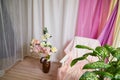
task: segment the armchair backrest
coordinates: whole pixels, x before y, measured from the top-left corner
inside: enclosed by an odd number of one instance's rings
[[[81,56],[88,52],[91,52],[89,50],[85,49],[78,49],[74,47],[79,44],[81,45],[85,45],[90,47],[94,49],[98,46],[101,46],[99,41],[95,39],[88,38],[82,37],[78,37],[76,36],[68,45],[65,50],[64,50],[67,55],[72,55],[72,57],[73,59]]]

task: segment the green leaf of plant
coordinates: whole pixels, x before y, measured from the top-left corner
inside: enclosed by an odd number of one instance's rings
[[[103,46],[100,46],[96,47],[95,51],[97,52],[100,57],[104,60],[105,58],[109,56],[109,54],[106,48],[102,47]]]
[[[87,46],[83,45],[76,45],[76,48],[86,49],[91,50],[95,50]]]
[[[49,33],[48,32],[48,31],[46,27],[45,26],[43,30],[43,34]]]
[[[100,71],[94,71],[95,74],[105,77],[112,79],[113,77],[113,75],[108,72]]]
[[[120,80],[120,70],[119,72],[115,74],[115,79]]]
[[[83,69],[96,69],[109,68],[110,66],[110,65],[105,63],[101,61],[96,61],[98,62],[89,63],[85,65],[84,65]]]
[[[117,50],[112,51],[112,55],[118,59],[119,61],[120,59],[120,48],[115,49]]]
[[[109,45],[105,45],[104,47],[112,54],[112,56],[116,57],[119,61],[120,59],[120,48],[118,48],[116,49]]]
[[[50,60],[50,55],[46,56],[47,61],[49,58]]]
[[[75,65],[78,61],[86,59],[89,55],[93,56],[97,56],[95,54],[91,53],[87,53],[85,54],[81,57],[77,58],[73,60],[72,59],[71,66]]]
[[[87,57],[90,55],[93,56],[96,56],[96,54],[89,52],[91,53],[87,53],[82,56]]]
[[[112,66],[112,67],[106,69],[106,71],[112,74],[116,73],[115,67]]]
[[[110,52],[110,53],[116,49],[111,46],[106,44],[106,45],[103,46]]]
[[[82,56],[84,57],[80,57],[73,60],[72,61],[70,65],[71,65],[71,67],[77,63],[78,61],[83,60],[87,57]]]
[[[96,74],[92,72],[87,72],[89,71],[86,72],[81,76],[79,80],[99,80]]]
[[[120,60],[118,60],[117,62],[117,66],[118,64],[120,67]]]
[[[118,61],[113,61],[109,63],[111,66],[117,67]]]

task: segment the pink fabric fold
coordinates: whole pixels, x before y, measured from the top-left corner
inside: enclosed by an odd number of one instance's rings
[[[78,16],[77,25],[76,32],[76,36],[79,36],[91,38],[97,38],[98,29],[100,20],[101,6],[102,0],[80,0],[79,3]]]
[[[101,45],[109,44],[110,46],[112,44],[112,40],[114,28],[114,24],[116,17],[118,9],[118,5],[119,1],[117,1],[117,3],[112,13],[105,26],[103,30],[98,38],[99,42],[100,40]]]
[[[101,8],[100,19],[98,31],[98,37],[104,28],[107,21],[107,19],[109,11],[111,0],[102,0]]]

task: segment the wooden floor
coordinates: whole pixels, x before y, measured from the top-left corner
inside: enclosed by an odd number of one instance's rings
[[[24,60],[19,62],[8,71],[6,73],[3,77],[0,78],[0,80],[56,80],[58,67],[59,67],[58,63],[51,63],[51,65],[50,72],[46,74],[47,73],[43,73],[41,67],[42,69],[42,63],[41,65],[38,59],[35,59],[30,57],[26,57]]]

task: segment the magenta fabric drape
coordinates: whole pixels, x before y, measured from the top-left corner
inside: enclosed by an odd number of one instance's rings
[[[105,27],[98,38],[99,42],[100,40],[101,45],[107,44],[111,45],[112,44],[112,40],[114,28],[114,24],[116,17],[118,9],[118,6],[119,0],[118,0],[116,5],[115,6],[114,10],[113,11],[106,24]]]
[[[100,17],[101,5],[101,1],[103,0],[80,0],[79,2],[78,17],[77,25],[76,32],[76,36],[79,36],[91,38],[97,38],[98,29],[99,25]]]

